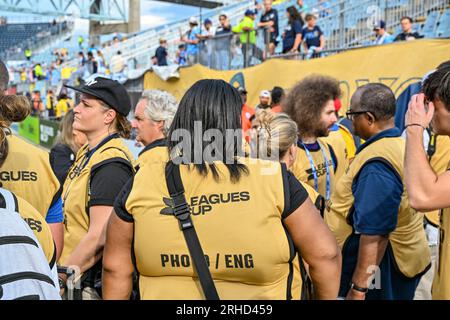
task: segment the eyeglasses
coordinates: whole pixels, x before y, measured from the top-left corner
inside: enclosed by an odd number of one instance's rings
[[[369,111],[350,111],[346,112],[346,115],[347,119],[352,120],[357,116],[362,114],[369,113],[371,112]]]

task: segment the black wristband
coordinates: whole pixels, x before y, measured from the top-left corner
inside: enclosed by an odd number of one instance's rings
[[[425,130],[426,130],[426,128],[420,124],[416,123],[411,123],[413,124],[409,124],[405,126],[405,129],[411,126],[418,126]]]
[[[367,293],[369,289],[367,288],[363,288],[358,286],[354,283],[352,281],[351,286],[350,288],[356,291],[363,293]]]

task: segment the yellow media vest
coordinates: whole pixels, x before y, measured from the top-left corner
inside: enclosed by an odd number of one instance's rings
[[[348,128],[341,124],[339,124],[339,131],[345,142],[347,154],[347,158],[349,162],[350,161],[355,157],[357,149],[353,135],[349,130]]]
[[[2,187],[25,199],[29,203],[45,218],[54,198],[58,193],[60,186],[59,182],[50,165],[49,157],[48,153],[13,135],[8,135],[7,139],[9,147],[9,154],[0,171],[0,180]]]
[[[310,151],[316,170],[318,177],[319,190],[316,190],[326,199],[326,181],[327,177],[326,170],[326,166],[328,165],[330,172],[331,193],[333,192],[335,177],[335,169],[330,151],[330,146],[321,139],[316,140],[320,143],[322,150],[324,150],[328,161],[328,163],[326,164],[321,150],[314,151]],[[309,185],[314,189],[315,185],[314,177],[310,162],[304,149],[300,147],[297,147],[297,156],[295,161],[290,170],[300,182],[303,182]],[[338,164],[338,166],[342,164]]]
[[[309,185],[305,183],[300,181],[301,185],[304,187],[307,192],[310,199],[318,210],[320,211],[322,215],[323,215],[325,208],[325,200],[314,188]]]
[[[89,209],[88,205],[90,196],[89,184],[92,171],[103,164],[113,162],[122,162],[132,166],[133,157],[128,149],[120,138],[113,138],[98,148],[89,159],[87,163],[85,162],[88,151],[88,144],[79,150],[76,160],[70,170],[65,182],[62,195],[63,195],[64,211],[65,218],[64,247],[59,263],[64,266],[69,257],[89,230],[90,221],[89,216]]]
[[[18,212],[28,225],[36,237],[40,244],[49,263],[50,268],[52,269],[56,262],[56,249],[53,238],[50,228],[40,213],[25,200],[17,196],[16,195],[18,210]]]
[[[352,183],[366,163],[375,160],[380,160],[389,163],[403,180],[403,162],[405,150],[405,141],[399,137],[389,137],[375,141],[360,151],[356,156],[345,174],[338,183],[325,212],[325,220],[337,239],[339,246],[343,248],[347,239],[353,232],[353,227],[347,222],[354,203],[354,199],[352,191]],[[406,190],[404,189],[398,215],[397,227],[393,232],[389,234],[389,242],[392,248],[396,263],[401,273],[410,279],[426,270],[430,263],[430,254],[425,232],[423,226],[423,214],[415,211],[409,205]]]
[[[137,172],[139,168],[147,163],[156,163],[167,162],[169,159],[168,149],[166,145],[166,142],[163,138],[162,140],[158,140],[145,147],[139,155],[135,167]]]
[[[433,300],[450,300],[450,244],[449,237],[448,233],[450,232],[450,207],[445,209],[441,210],[440,217],[440,225],[439,254],[436,271],[435,272],[432,290],[432,294]],[[448,164],[447,170],[450,170],[450,164]]]
[[[450,165],[450,136],[434,136],[435,142],[435,150],[430,159],[430,164],[433,169],[437,175],[444,173]],[[439,227],[440,218],[439,216],[440,210],[433,211],[424,213],[427,221],[436,227]]]
[[[245,158],[239,160],[248,167],[249,175],[243,175],[238,183],[234,184],[229,181],[229,173],[223,163],[216,163],[220,178],[219,183],[214,180],[210,172],[207,177],[201,176],[193,167],[181,166],[180,171],[187,201],[191,208],[192,218],[218,292],[221,299],[287,299],[290,291],[293,299],[300,299],[301,280],[296,251],[282,223],[282,214],[289,199],[286,186],[287,171],[277,162]],[[134,249],[137,269],[140,275],[139,283],[141,299],[188,299],[204,299],[201,287],[194,271],[186,242],[177,220],[173,215],[165,215],[160,212],[166,208],[169,196],[165,178],[165,163],[146,163],[135,175],[132,189],[125,203],[126,210],[134,218]]]
[[[348,132],[353,142],[353,137],[343,125],[339,125],[339,130],[330,132],[328,137],[322,138],[322,142],[323,141],[333,148],[333,150],[337,159],[338,165],[335,172],[335,176],[334,181],[338,182],[340,178],[345,172],[345,171],[348,166],[349,162],[349,153],[347,143],[344,132]]]

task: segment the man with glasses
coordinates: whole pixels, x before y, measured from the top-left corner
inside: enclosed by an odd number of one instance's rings
[[[396,100],[390,88],[382,84],[367,84],[358,89],[353,96],[347,116],[353,123],[355,134],[367,141],[357,151],[354,159],[344,176],[339,181],[327,207],[325,220],[335,235],[343,253],[343,260],[340,291],[339,296],[352,300],[412,300],[417,286],[422,276],[430,267],[430,255],[423,225],[423,214],[413,211],[409,205],[403,181],[403,162],[405,151],[405,142],[401,137],[401,131],[395,127],[394,120]]]

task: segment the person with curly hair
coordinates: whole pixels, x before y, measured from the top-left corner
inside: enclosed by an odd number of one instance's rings
[[[284,99],[282,107],[284,112],[286,113],[297,123],[299,139],[297,145],[299,150],[297,158],[291,169],[298,180],[307,183],[328,200],[330,198],[335,178],[335,174],[338,167],[345,165],[346,159],[338,158],[332,146],[322,140],[322,138],[328,136],[331,128],[337,121],[335,110],[334,101],[341,94],[338,81],[331,77],[320,75],[311,75],[296,84],[290,91],[289,95]]]

